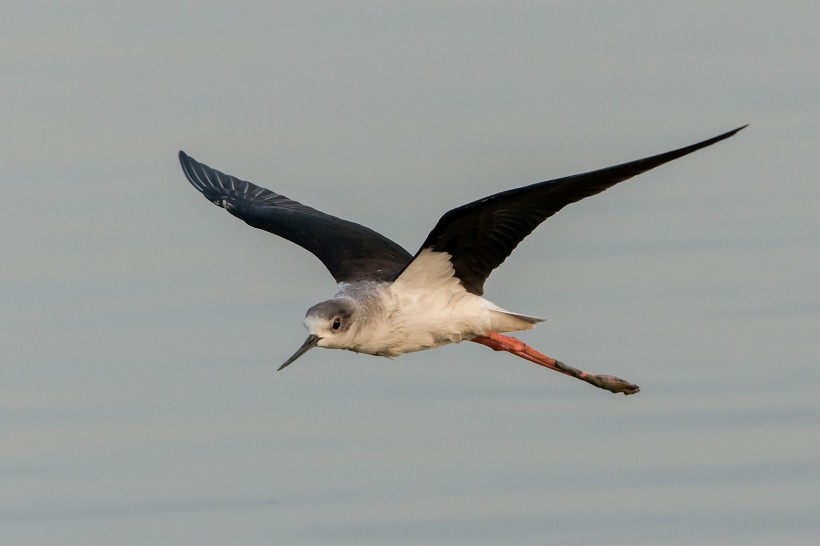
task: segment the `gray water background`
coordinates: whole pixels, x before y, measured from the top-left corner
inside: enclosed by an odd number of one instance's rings
[[[102,2],[10,2],[0,18],[0,222],[0,543],[18,545],[209,544],[816,544],[820,539],[820,274],[820,37],[820,10],[814,2],[573,3],[569,2],[332,3]],[[315,350],[281,374],[274,369],[303,342],[303,311],[334,292],[333,282],[316,258],[213,207],[185,182],[176,160],[178,148],[220,169],[384,233],[413,252],[443,211],[507,188],[643,157],[707,138],[745,123],[752,125],[738,136],[563,210],[529,237],[487,283],[487,297],[506,308],[551,319],[521,338],[572,365],[629,378],[643,387],[636,397],[615,396],[472,343],[389,359]]]

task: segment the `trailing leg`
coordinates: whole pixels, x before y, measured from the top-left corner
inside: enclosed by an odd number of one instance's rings
[[[471,341],[487,346],[497,351],[506,351],[525,359],[553,370],[581,380],[599,388],[608,390],[614,393],[623,393],[627,395],[639,392],[639,387],[623,379],[610,375],[602,375],[592,374],[569,366],[564,363],[538,351],[516,338],[492,332],[485,335],[475,337]]]

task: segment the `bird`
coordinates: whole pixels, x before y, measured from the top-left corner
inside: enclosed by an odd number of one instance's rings
[[[346,350],[389,358],[469,340],[499,351],[504,351],[607,391],[629,395],[639,392],[639,386],[613,375],[588,373],[538,351],[506,333],[531,329],[544,318],[508,311],[483,297],[485,280],[534,229],[565,206],[594,195],[642,173],[733,136],[748,124],[706,140],[664,153],[592,171],[531,184],[484,197],[444,213],[414,255],[380,233],[359,224],[332,216],[265,188],[208,167],[180,150],[179,159],[186,179],[210,201],[251,226],[284,238],[312,253],[323,263],[337,284],[334,296],[307,309],[303,324],[310,334],[298,350],[278,368],[279,372],[314,347]]]

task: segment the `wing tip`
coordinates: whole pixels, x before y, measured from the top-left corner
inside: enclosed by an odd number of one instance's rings
[[[751,124],[747,123],[743,125],[724,134],[728,137],[732,136],[737,133],[746,128]]]
[[[193,163],[195,163],[195,160],[182,150],[179,150],[178,154],[178,158],[183,169],[184,170]]]
[[[215,184],[208,172],[211,171],[217,175],[222,174],[200,163],[183,151],[179,149],[178,156],[183,173],[191,185],[200,192],[208,199],[218,205],[221,206],[218,202],[214,201],[214,195],[210,195],[220,184]]]
[[[729,138],[749,126],[748,123],[741,126],[698,143],[676,150],[668,153],[672,155],[671,158],[663,162],[664,163],[691,153],[695,151],[712,145]],[[657,156],[652,157],[659,157],[669,155],[667,154],[661,154]]]
[[[193,159],[182,150],[179,150],[178,154],[178,158],[181,166],[186,175],[188,174],[188,171],[193,161]]]

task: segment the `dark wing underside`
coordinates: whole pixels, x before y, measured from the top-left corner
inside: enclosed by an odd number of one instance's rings
[[[337,282],[352,282],[362,280],[390,280],[410,262],[412,256],[396,243],[368,228],[321,212],[266,189],[215,170],[197,161],[180,150],[179,156],[183,171],[191,184],[209,200],[254,227],[265,230],[288,240],[308,250],[320,259]]]
[[[479,295],[483,294],[483,285],[489,274],[507,258],[519,243],[541,223],[565,206],[601,192],[616,184],[668,162],[730,137],[745,127],[745,126],[704,141],[676,150],[642,159],[590,172],[538,183],[489,196],[447,212],[432,230],[418,252],[427,249],[450,254],[456,277],[469,292]]]

